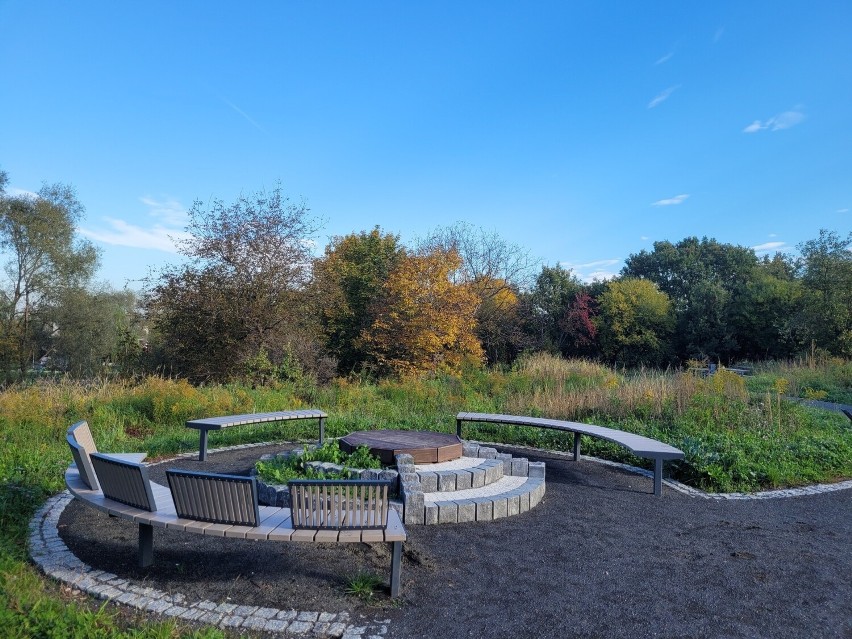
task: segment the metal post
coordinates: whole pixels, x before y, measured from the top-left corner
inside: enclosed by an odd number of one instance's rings
[[[208,430],[202,427],[199,431],[200,435],[199,456],[199,461],[205,461],[206,459],[208,438]]]
[[[319,421],[319,445],[322,446],[324,442],[325,436],[325,418],[320,416]]]
[[[390,593],[392,598],[399,596],[400,591],[401,571],[401,561],[402,541],[394,541],[392,544],[392,563],[390,589]]]
[[[151,524],[139,523],[139,546],[138,553],[139,565],[142,569],[153,565],[153,527]]]
[[[456,433],[458,438],[461,439],[462,427],[462,420],[458,419],[456,421]]]
[[[580,433],[576,432],[574,433],[573,452],[573,461],[579,461],[580,453],[580,441],[581,437]]]
[[[657,496],[661,496],[662,492],[663,458],[655,458],[654,481],[654,494]]]

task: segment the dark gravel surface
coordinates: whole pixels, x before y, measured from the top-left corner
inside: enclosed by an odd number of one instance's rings
[[[507,637],[852,637],[852,490],[805,497],[751,501],[713,501],[689,497],[665,488],[661,499],[651,495],[651,480],[622,470],[590,462],[576,463],[544,454],[537,458],[547,462],[547,493],[541,505],[526,514],[490,523],[408,527],[409,536],[403,561],[403,598],[393,603],[383,594],[375,604],[365,604],[344,593],[346,578],[363,569],[388,579],[390,558],[385,546],[240,542],[155,529],[155,566],[144,571],[134,567],[137,531],[129,522],[105,517],[93,509],[75,503],[67,508],[60,522],[62,536],[70,548],[89,565],[193,597],[299,610],[352,611],[391,620],[387,637]],[[165,467],[200,468],[221,472],[244,472],[266,448],[211,454],[205,464],[187,459],[152,467],[153,480],[165,484]]]

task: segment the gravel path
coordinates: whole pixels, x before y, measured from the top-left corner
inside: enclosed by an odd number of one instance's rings
[[[390,561],[384,546],[255,543],[224,540],[159,530],[155,531],[155,567],[145,570],[135,569],[135,529],[126,522],[102,517],[92,509],[72,503],[60,519],[61,535],[69,547],[89,565],[162,588],[218,600],[284,608],[336,611],[390,619],[385,636],[408,639],[419,637],[749,637],[852,637],[852,490],[788,499],[741,501],[704,501],[666,489],[661,499],[652,496],[650,479],[604,465],[587,462],[576,463],[543,454],[534,460],[547,461],[547,492],[540,506],[523,515],[489,523],[410,526],[403,563],[403,598],[398,605],[382,597],[377,605],[364,605],[343,592],[346,576],[365,568],[387,579]],[[245,470],[266,448],[211,454],[204,469],[231,472]],[[199,468],[200,462],[184,459],[153,468],[152,479],[164,484],[164,467]]]

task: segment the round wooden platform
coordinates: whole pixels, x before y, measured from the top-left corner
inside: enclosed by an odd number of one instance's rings
[[[361,431],[350,434],[340,439],[340,447],[343,451],[352,453],[359,445],[367,445],[373,454],[379,457],[383,465],[395,465],[395,455],[405,453],[412,455],[416,464],[435,463],[459,459],[462,455],[462,444],[460,439],[455,435],[432,432],[393,430],[378,430],[374,431]]]

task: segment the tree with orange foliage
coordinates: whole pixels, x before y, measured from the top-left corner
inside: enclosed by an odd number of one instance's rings
[[[360,343],[372,358],[379,374],[394,374],[404,378],[440,371],[459,372],[466,363],[482,364],[483,352],[475,333],[476,327],[475,313],[479,300],[468,286],[455,284],[450,281],[450,273],[459,268],[461,260],[457,251],[435,248],[428,252],[404,256],[396,262],[371,310],[373,323],[361,333]]]

